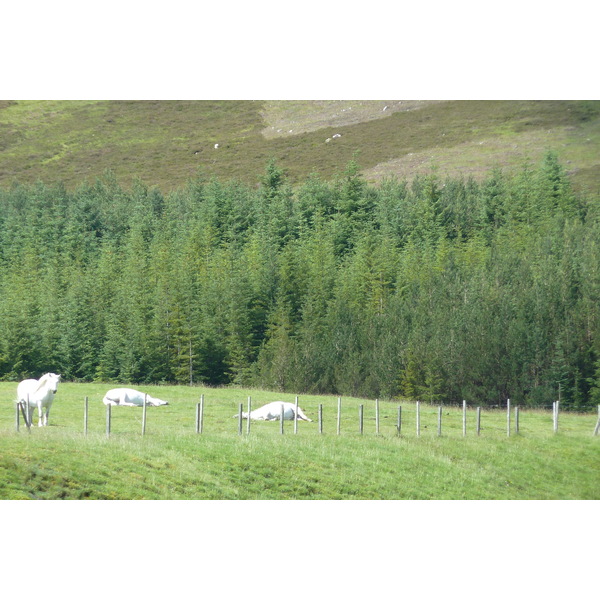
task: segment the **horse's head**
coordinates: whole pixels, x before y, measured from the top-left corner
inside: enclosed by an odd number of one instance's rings
[[[54,394],[56,394],[58,385],[60,381],[61,375],[52,373],[48,373],[42,377],[41,380],[45,380],[50,391]]]

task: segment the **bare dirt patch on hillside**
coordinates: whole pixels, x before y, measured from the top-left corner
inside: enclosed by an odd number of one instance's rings
[[[584,132],[574,127],[562,127],[541,131],[529,132],[503,137],[499,136],[482,138],[478,140],[461,143],[452,148],[431,148],[425,151],[410,153],[364,170],[363,174],[366,180],[372,183],[379,183],[383,178],[393,177],[410,180],[417,174],[423,175],[435,170],[440,177],[471,176],[476,179],[481,179],[488,175],[490,170],[495,167],[506,168],[518,168],[529,162],[535,165],[549,149],[557,152],[567,171],[572,175],[576,175],[579,168],[596,165],[598,161],[582,154],[580,150],[582,146],[599,147],[600,138],[588,138],[589,131]]]
[[[271,139],[316,131],[324,128],[343,127],[386,117],[396,112],[406,112],[416,110],[440,101],[406,100],[325,100],[303,101],[286,100],[282,101],[266,101],[261,115],[266,125],[261,134],[267,139]]]

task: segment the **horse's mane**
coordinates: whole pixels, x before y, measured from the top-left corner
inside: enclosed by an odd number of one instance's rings
[[[48,373],[46,373],[38,380],[38,384],[35,389],[34,391],[36,392],[42,388],[45,384],[48,378]]]
[[[36,391],[40,390],[46,383],[50,377],[51,373],[47,373],[43,375],[42,376],[38,381],[38,384],[34,391]]]

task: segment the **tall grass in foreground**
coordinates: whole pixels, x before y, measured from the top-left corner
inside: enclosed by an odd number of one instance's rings
[[[0,388],[0,498],[97,499],[600,499],[600,438],[592,436],[596,415],[561,414],[558,433],[553,432],[551,411],[520,411],[520,434],[507,436],[505,410],[483,411],[480,437],[475,433],[475,410],[468,409],[466,437],[462,435],[462,409],[444,407],[441,438],[437,436],[438,407],[420,405],[420,437],[416,435],[415,404],[402,402],[402,435],[396,431],[397,403],[380,402],[380,434],[375,433],[375,402],[356,398],[342,398],[341,435],[336,434],[337,397],[300,396],[300,405],[314,422],[299,422],[297,435],[291,422],[285,422],[284,435],[280,434],[279,422],[252,422],[250,434],[238,435],[237,409],[251,395],[254,408],[275,399],[293,400],[293,396],[255,390],[147,386],[142,389],[171,403],[167,406],[147,409],[146,435],[142,436],[142,409],[113,407],[111,436],[106,435],[105,407],[100,400],[111,385],[62,383],[51,411],[49,427],[15,430],[13,397],[16,384],[1,383]],[[201,393],[205,396],[204,430],[202,435],[195,434],[195,408]],[[83,436],[83,397],[89,397],[88,435]],[[324,432],[320,435],[316,416],[319,404],[323,404]],[[364,434],[359,434],[358,407],[363,404],[365,417]]]

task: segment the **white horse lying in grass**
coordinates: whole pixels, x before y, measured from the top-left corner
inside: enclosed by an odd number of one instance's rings
[[[38,411],[38,426],[47,426],[49,413],[61,376],[53,373],[45,373],[39,380],[33,379],[22,380],[17,387],[17,402],[23,405],[30,425],[33,418],[33,412],[37,407]]]
[[[142,392],[129,388],[116,388],[108,391],[103,399],[104,405],[135,406],[143,406],[145,397],[147,406],[155,406],[168,405],[167,401],[160,400]]]
[[[283,406],[283,416],[284,420],[293,420],[295,412],[295,404],[289,402],[275,401],[277,402],[272,402],[250,412],[250,420],[264,420],[269,421],[276,420],[280,420]],[[304,413],[300,407],[298,407],[298,420],[302,420],[312,422]],[[242,419],[248,419],[248,412],[242,412]],[[239,414],[233,416],[239,418]]]

